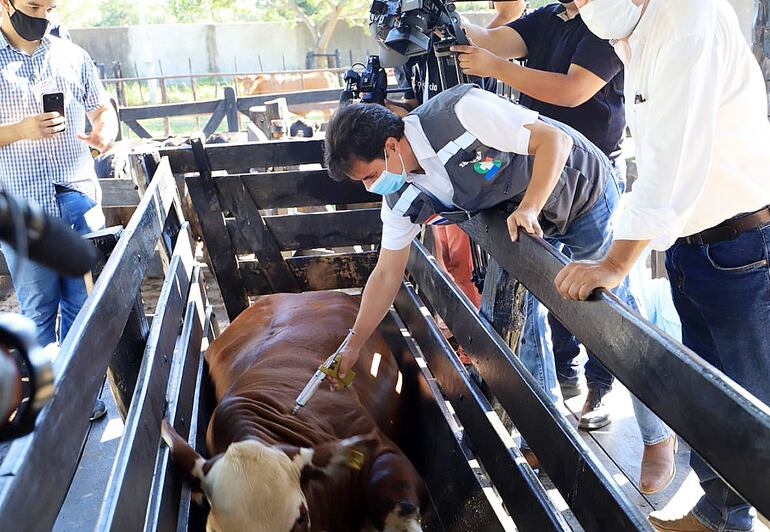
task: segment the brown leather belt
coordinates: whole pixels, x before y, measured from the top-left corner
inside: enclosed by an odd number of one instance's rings
[[[716,226],[690,236],[678,238],[676,242],[680,244],[695,245],[705,245],[734,239],[740,234],[754,229],[766,223],[770,222],[770,206],[766,206],[759,210],[740,217],[727,220]]]

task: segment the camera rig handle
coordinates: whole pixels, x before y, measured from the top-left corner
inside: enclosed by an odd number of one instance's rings
[[[441,91],[459,84],[466,83],[474,83],[480,85],[482,81],[480,77],[467,75],[462,72],[456,58],[457,54],[449,49],[455,45],[467,45],[471,44],[461,25],[461,19],[452,2],[448,2],[445,7],[446,11],[443,22],[443,37],[434,44],[434,52],[438,61],[440,78],[442,87]]]

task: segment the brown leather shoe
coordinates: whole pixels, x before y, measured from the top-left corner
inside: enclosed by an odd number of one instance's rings
[[[674,479],[676,470],[675,457],[678,443],[676,435],[672,433],[668,438],[654,445],[645,445],[642,459],[639,486],[640,492],[647,495],[660,492],[668,486]]]
[[[660,512],[652,512],[648,517],[649,521],[657,531],[662,532],[713,532],[712,530],[695,517],[691,511],[684,516],[676,517],[662,517]]]

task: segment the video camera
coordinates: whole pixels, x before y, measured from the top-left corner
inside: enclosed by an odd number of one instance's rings
[[[452,0],[373,0],[370,10],[370,30],[377,41],[385,50],[388,60],[384,62],[385,66],[397,66],[395,62],[402,64],[409,58],[427,53],[431,46],[432,36],[437,29],[448,39],[456,39],[458,44],[464,44],[464,34],[460,27],[460,20]],[[394,52],[388,55],[387,50]]]
[[[381,66],[379,57],[375,55],[368,56],[367,66],[361,63],[357,63],[351,66],[344,76],[345,88],[341,94],[340,99],[340,103],[349,102],[355,99],[359,99],[364,103],[375,103],[384,104],[385,99],[388,92],[388,81],[385,69]],[[364,67],[364,70],[360,73],[355,70],[357,66]]]
[[[455,8],[454,0],[373,0],[370,9],[370,32],[379,46],[379,54],[369,56],[367,64],[357,63],[344,76],[346,86],[339,99],[342,103],[358,99],[365,103],[383,103],[388,93],[403,92],[407,89],[389,89],[385,68],[399,67],[412,58],[433,52],[438,62],[438,69],[442,90],[461,83],[481,83],[479,78],[464,75],[456,60],[456,54],[449,49],[455,44],[464,45],[470,44],[461,26],[460,17]],[[359,67],[360,72],[354,68]]]

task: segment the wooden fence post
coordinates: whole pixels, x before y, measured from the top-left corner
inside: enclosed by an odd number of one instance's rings
[[[149,330],[149,323],[146,317],[140,290],[134,294],[134,302],[129,317],[117,346],[111,356],[107,373],[108,378],[116,404],[122,419],[126,419],[136,385]],[[113,227],[89,234],[86,238],[92,242],[97,250],[99,259],[92,273],[95,282],[116,245],[123,231],[123,227]]]
[[[228,127],[228,132],[239,132],[239,122],[237,100],[234,88],[230,87],[225,87],[224,92],[225,109]]]

